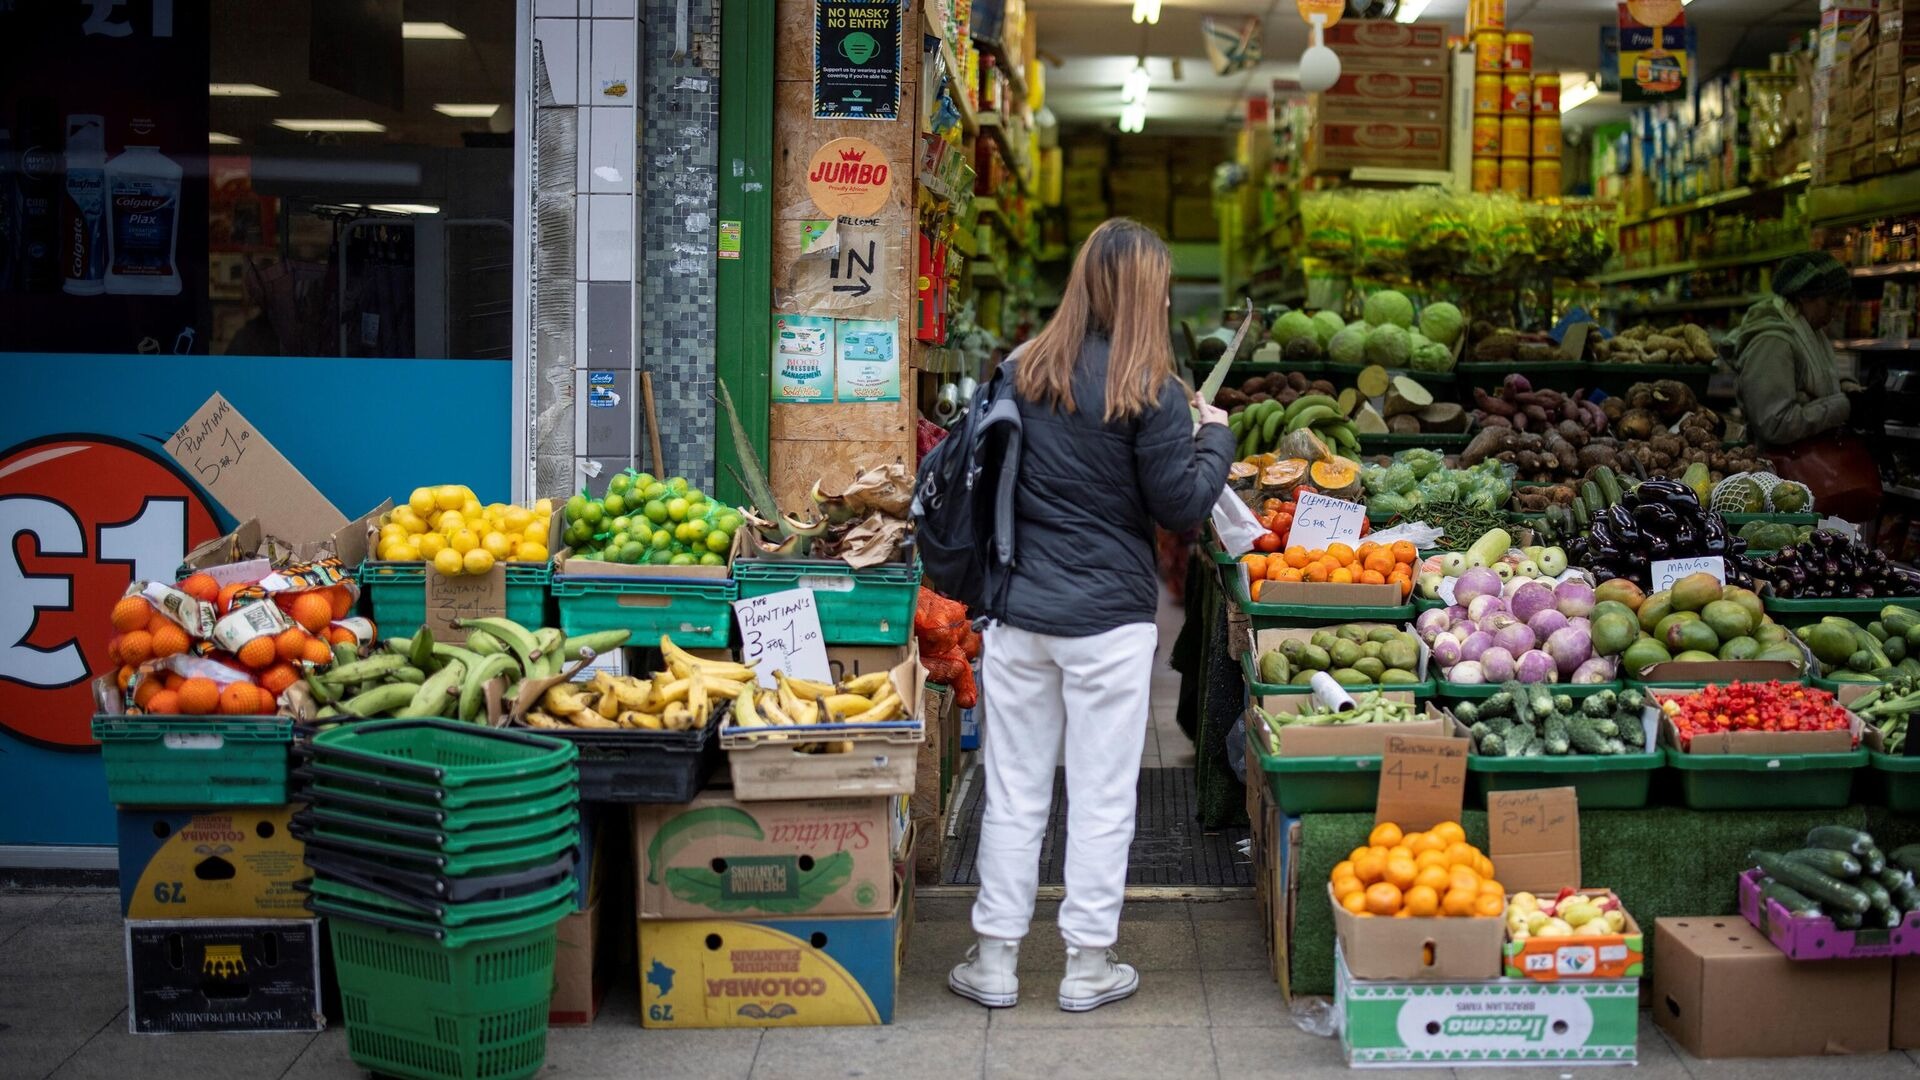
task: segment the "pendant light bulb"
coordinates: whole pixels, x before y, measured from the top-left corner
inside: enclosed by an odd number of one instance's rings
[[[1124,103],[1137,103],[1143,105],[1150,86],[1151,77],[1143,62],[1128,73],[1122,87],[1122,99]]]
[[[1134,0],[1131,16],[1132,23],[1141,24],[1157,25],[1160,16],[1161,0]]]
[[[1332,88],[1337,82],[1341,73],[1341,65],[1338,55],[1324,44],[1324,15],[1314,15],[1311,20],[1310,43],[1299,61],[1297,78],[1303,90],[1310,93],[1323,92]]]

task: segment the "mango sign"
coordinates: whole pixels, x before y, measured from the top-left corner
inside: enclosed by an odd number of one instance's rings
[[[0,565],[0,725],[19,737],[50,747],[91,746],[89,724],[94,708],[88,682],[115,669],[107,657],[111,607],[134,580],[172,580],[185,552],[220,535],[213,505],[160,454],[103,436],[55,436],[19,444],[0,458],[0,531],[10,542]]]
[[[808,195],[824,214],[836,217],[872,217],[886,205],[893,185],[890,163],[879,147],[864,139],[848,137],[829,141],[814,152],[807,166]]]

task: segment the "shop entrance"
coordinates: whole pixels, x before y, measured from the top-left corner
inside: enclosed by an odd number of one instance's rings
[[[1207,827],[1200,823],[1193,740],[1177,721],[1182,676],[1171,667],[1173,648],[1189,612],[1164,590],[1158,615],[1159,638],[1145,747],[1139,777],[1136,830],[1129,854],[1127,885],[1130,892],[1146,896],[1166,889],[1181,892],[1252,888],[1252,866],[1242,847],[1249,834],[1247,826]],[[984,797],[978,776],[978,753],[971,753],[956,785],[940,881],[943,887],[970,888],[979,884],[976,860]],[[1040,852],[1042,894],[1064,887],[1067,799],[1065,769],[1056,769],[1052,812]]]

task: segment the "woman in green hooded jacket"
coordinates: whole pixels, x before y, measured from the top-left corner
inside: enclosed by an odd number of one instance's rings
[[[1764,449],[1780,448],[1846,425],[1851,407],[1840,385],[1835,353],[1823,329],[1840,312],[1852,285],[1846,268],[1825,252],[1801,252],[1786,258],[1774,272],[1773,294],[1752,305],[1733,337],[1738,400],[1751,438]]]

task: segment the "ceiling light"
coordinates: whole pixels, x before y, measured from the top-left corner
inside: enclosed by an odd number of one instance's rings
[[[214,145],[228,145],[239,144],[242,140],[236,136],[219,132],[209,132],[208,143]]]
[[[1402,23],[1411,23],[1419,19],[1429,5],[1430,0],[1402,0],[1394,16],[1395,21]]]
[[[467,37],[465,33],[444,22],[418,22],[408,21],[402,23],[402,35],[404,39],[419,40],[463,40]]]
[[[1597,83],[1590,79],[1586,79],[1578,83],[1564,87],[1561,96],[1560,109],[1563,114],[1598,97],[1601,92]]]
[[[1143,63],[1128,73],[1122,87],[1122,99],[1124,103],[1144,105],[1145,99],[1149,89],[1151,78]]]
[[[1119,119],[1119,130],[1123,133],[1138,133],[1143,130],[1146,117],[1146,111],[1144,103],[1127,104],[1122,110]]]
[[[373,121],[360,119],[296,119],[278,118],[273,121],[274,125],[289,131],[302,132],[353,133],[379,133],[387,130],[385,125]]]
[[[369,204],[367,208],[372,211],[406,215],[419,214],[436,214],[440,212],[440,208],[433,204],[391,203],[387,204]]]
[[[280,96],[278,91],[265,86],[249,83],[209,83],[209,95],[215,97],[253,97],[270,98]]]
[[[497,103],[440,103],[433,106],[435,111],[450,117],[461,118],[490,118],[502,107]]]
[[[1150,24],[1157,25],[1160,16],[1161,0],[1134,0],[1131,17],[1134,24]]]

